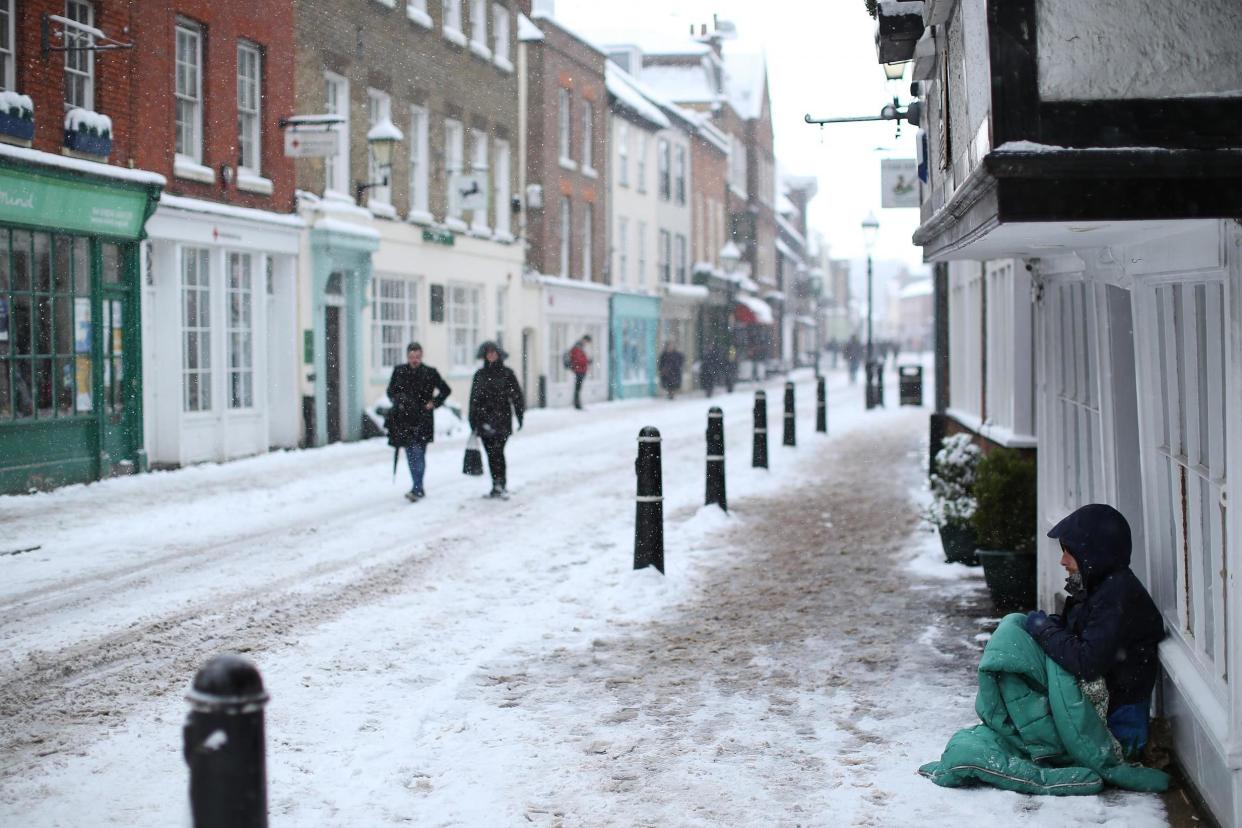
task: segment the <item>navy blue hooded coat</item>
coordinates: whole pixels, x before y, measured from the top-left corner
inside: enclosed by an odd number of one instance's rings
[[[1163,619],[1146,589],[1129,567],[1131,556],[1131,531],[1123,515],[1110,505],[1092,504],[1078,509],[1054,526],[1047,536],[1058,540],[1076,561],[1082,575],[1084,590],[1068,599],[1062,615],[1049,616],[1049,623],[1034,635],[1038,643],[1052,659],[1076,677],[1091,681],[1103,675],[1109,692],[1109,712],[1123,705],[1149,702],[1158,672],[1157,646],[1164,636]]]

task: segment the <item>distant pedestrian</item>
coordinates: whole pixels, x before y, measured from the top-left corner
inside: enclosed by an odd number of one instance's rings
[[[412,342],[407,346],[407,363],[394,367],[386,392],[391,405],[385,421],[389,444],[397,449],[405,448],[413,486],[406,496],[412,503],[425,497],[424,484],[426,446],[434,440],[434,409],[442,405],[452,390],[435,368],[423,363],[423,352],[420,343]]]
[[[675,348],[673,342],[667,341],[659,358],[657,367],[661,385],[670,400],[674,399],[676,392],[681,389],[685,356]]]
[[[707,397],[711,397],[714,389],[721,376],[721,369],[724,359],[718,346],[714,344],[709,344],[701,355],[700,366],[700,382]]]
[[[590,367],[591,361],[586,349],[592,342],[591,335],[585,334],[574,344],[569,353],[569,366],[575,377],[573,404],[575,409],[582,410],[581,393],[582,387]]]
[[[513,432],[512,423],[515,416],[520,430],[523,424],[524,410],[524,396],[514,372],[504,364],[505,354],[496,343],[488,341],[480,346],[478,354],[484,365],[474,374],[469,403],[468,420],[472,429],[481,439],[487,458],[493,484],[489,497],[507,499],[507,471],[504,453],[505,444]]]
[[[856,383],[857,376],[862,357],[862,345],[857,335],[851,335],[843,349],[843,355],[846,361],[851,385]]]

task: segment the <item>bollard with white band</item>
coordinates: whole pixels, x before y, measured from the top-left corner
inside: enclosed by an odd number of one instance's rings
[[[638,439],[637,459],[635,464],[637,481],[634,570],[652,566],[664,574],[662,480],[661,459],[661,437],[657,428],[649,426],[641,429]]]
[[[723,417],[723,410],[717,406],[709,409],[706,436],[706,486],[705,505],[718,504],[722,510],[727,511],[725,472],[725,451]]]

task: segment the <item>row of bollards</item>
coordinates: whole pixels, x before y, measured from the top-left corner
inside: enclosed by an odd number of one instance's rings
[[[635,465],[637,481],[634,570],[652,566],[664,574],[661,437],[657,428],[649,426],[641,430],[638,439],[638,452]],[[724,423],[724,415],[721,408],[714,406],[709,409],[706,436],[705,506],[715,504],[728,511],[726,489]],[[752,467],[768,469],[767,408],[766,391],[756,390],[753,412],[753,436]],[[796,446],[795,385],[786,381],[784,399],[784,446]],[[817,379],[817,399],[816,432],[827,434],[827,404],[825,379],[820,375]]]

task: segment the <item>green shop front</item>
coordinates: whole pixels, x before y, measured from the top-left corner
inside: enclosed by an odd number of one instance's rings
[[[654,396],[657,392],[657,341],[659,332],[661,303],[659,297],[625,293],[616,293],[611,296],[610,319],[611,343],[610,398],[617,399]]]
[[[82,162],[72,165],[48,154],[46,166],[37,161],[46,154],[27,150],[16,157],[7,149],[0,157],[0,493],[19,493],[143,470],[147,462],[143,453],[138,243],[164,183],[161,176]],[[98,175],[87,171],[90,166],[102,167]]]

